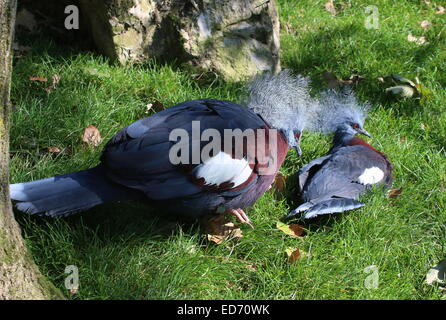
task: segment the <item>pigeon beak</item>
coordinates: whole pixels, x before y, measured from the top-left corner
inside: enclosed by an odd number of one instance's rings
[[[300,146],[297,145],[293,147],[296,151],[299,156],[302,156],[302,151],[300,147]]]
[[[365,129],[361,128],[360,128],[356,130],[358,131],[357,132],[362,134],[366,136],[371,138],[372,137],[370,133],[368,133]]]

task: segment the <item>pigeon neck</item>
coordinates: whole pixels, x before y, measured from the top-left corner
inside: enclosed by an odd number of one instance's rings
[[[342,130],[337,130],[335,133],[333,141],[333,148],[337,148],[349,145],[351,141],[355,139],[356,137],[352,134],[346,131]]]
[[[376,152],[381,154],[381,152],[380,152],[371,146],[370,144],[356,136],[348,132],[344,131],[337,131],[335,134],[334,138],[332,151],[339,148],[347,146],[351,146],[360,145],[368,148]]]

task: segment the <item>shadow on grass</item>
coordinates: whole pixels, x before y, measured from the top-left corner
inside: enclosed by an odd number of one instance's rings
[[[410,57],[411,65],[420,66],[431,56],[435,53],[437,46],[434,42],[421,46],[415,46],[408,50],[407,43],[400,41],[389,42],[380,38],[380,33],[371,33],[358,24],[350,24],[341,26],[333,26],[310,33],[305,33],[298,41],[302,48],[301,52],[284,58],[283,65],[300,74],[308,75],[312,78],[313,90],[317,92],[326,88],[326,84],[322,76],[323,71],[330,71],[343,70],[345,77],[356,72],[366,78],[358,84],[355,90],[360,98],[381,105],[387,109],[393,109],[399,116],[411,116],[420,109],[419,101],[414,99],[399,100],[389,96],[385,93],[385,87],[378,81],[376,77],[404,71],[392,69],[396,66],[387,66],[379,64],[382,57],[382,52],[392,52],[397,57],[399,52],[402,60]],[[359,54],[368,54],[367,62],[363,57],[358,59]],[[363,47],[373,42],[373,46],[368,50]],[[405,68],[405,64],[400,64],[397,69]],[[352,70],[345,70],[348,65],[352,66]],[[358,66],[351,65],[358,60]],[[338,78],[343,76],[337,73]],[[379,74],[380,70],[384,74]],[[416,69],[411,71],[415,73]]]
[[[111,203],[98,206],[82,213],[63,218],[58,218],[31,216],[17,211],[15,213],[17,221],[21,224],[25,232],[36,232],[31,229],[37,227],[42,229],[42,231],[48,231],[53,227],[69,232],[75,236],[82,235],[83,238],[73,239],[81,249],[82,243],[88,246],[93,239],[110,244],[116,242],[122,243],[123,239],[133,239],[139,241],[149,238],[163,241],[179,232],[188,233],[194,233],[199,231],[197,222],[170,215],[166,212],[161,212],[150,207],[139,201],[126,202]],[[86,232],[80,232],[82,228]]]

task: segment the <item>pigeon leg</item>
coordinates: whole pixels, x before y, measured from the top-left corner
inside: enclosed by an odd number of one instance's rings
[[[238,208],[239,209],[228,209],[227,212],[228,213],[236,217],[237,220],[241,223],[250,225],[253,229],[253,227],[249,218],[246,214],[242,209]]]

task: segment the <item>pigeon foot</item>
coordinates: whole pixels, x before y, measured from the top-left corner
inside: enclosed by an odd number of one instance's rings
[[[249,218],[245,212],[241,209],[239,208],[237,209],[229,209],[225,212],[228,214],[235,216],[238,221],[243,224],[247,224],[252,228],[254,228]]]

